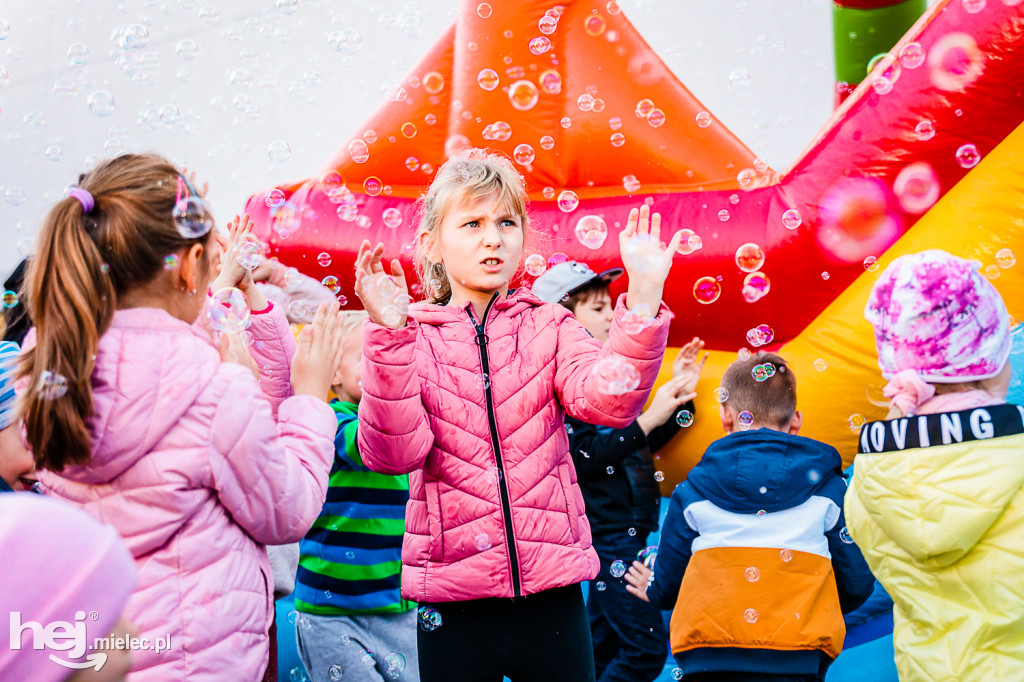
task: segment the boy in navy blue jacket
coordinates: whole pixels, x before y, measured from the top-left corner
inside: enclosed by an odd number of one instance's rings
[[[858,607],[871,595],[874,579],[846,529],[843,508],[846,485],[839,453],[831,446],[797,435],[803,418],[796,409],[795,376],[780,356],[763,352],[731,364],[721,383],[729,393],[719,412],[727,435],[711,445],[685,482],[675,488],[664,524],[655,571],[635,561],[627,575],[630,592],[661,608],[674,608],[670,629],[671,649],[687,681],[808,682],[823,680],[828,667],[842,649],[845,631],[842,614]]]

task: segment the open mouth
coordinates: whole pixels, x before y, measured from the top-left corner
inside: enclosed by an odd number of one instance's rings
[[[488,258],[481,261],[481,265],[483,266],[485,270],[495,272],[500,271],[503,265],[503,261],[498,258]]]

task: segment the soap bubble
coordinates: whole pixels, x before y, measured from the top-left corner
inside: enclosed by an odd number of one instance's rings
[[[549,69],[541,73],[538,82],[541,88],[548,94],[560,94],[562,87],[562,77],[557,71]]]
[[[615,560],[610,567],[610,573],[613,577],[617,578],[621,578],[625,574],[626,570],[625,563],[621,560]]]
[[[802,217],[797,209],[789,209],[782,214],[782,221],[783,225],[786,229],[793,230],[799,227],[802,222]]]
[[[906,44],[900,49],[899,56],[900,62],[904,68],[913,69],[917,68],[923,64],[926,58],[926,54],[922,46],[916,42],[911,42]]]
[[[603,581],[597,581],[595,584],[595,588],[599,591],[605,591],[607,587],[606,583]]]
[[[429,607],[420,607],[418,610],[418,622],[419,628],[425,632],[432,632],[442,625],[442,619],[441,615],[436,609]]]
[[[867,255],[884,251],[898,235],[902,222],[898,201],[885,184],[873,179],[861,178],[846,178],[827,190],[820,202],[820,226],[816,234],[819,244],[836,258],[851,263],[861,261]]]
[[[283,140],[275,140],[270,143],[267,150],[270,160],[276,163],[282,163],[288,160],[291,155],[291,149],[287,142]]]
[[[706,128],[710,126],[712,122],[712,117],[710,113],[706,111],[700,111],[696,116],[696,123],[699,128]]]
[[[208,301],[208,312],[211,328],[217,331],[225,333],[240,333],[250,325],[250,311],[244,294],[236,288],[228,287],[215,292]]]
[[[626,191],[632,194],[637,192],[642,187],[635,175],[627,175],[623,177],[623,186]]]
[[[615,147],[621,147],[625,142],[625,137],[621,132],[616,132],[611,135],[610,139],[611,143]]]
[[[741,292],[744,299],[747,303],[752,303],[764,297],[770,290],[770,280],[764,273],[758,272],[754,272],[746,275]]]
[[[11,309],[18,305],[19,301],[19,297],[18,293],[12,290],[6,290],[3,294],[2,301],[5,309]]]
[[[966,169],[972,168],[979,163],[981,156],[974,144],[969,143],[963,145],[956,150],[956,158],[959,165]]]
[[[539,99],[539,92],[537,86],[529,80],[524,79],[514,82],[509,88],[508,95],[510,102],[514,108],[520,111],[527,111],[533,108],[537,103]]]
[[[284,204],[286,200],[284,192],[279,189],[272,189],[267,191],[264,198],[265,205],[269,208],[273,208],[278,207]]]
[[[635,115],[639,118],[647,118],[655,108],[654,101],[645,98],[638,101],[635,108]]]
[[[933,123],[929,120],[921,120],[915,127],[915,132],[920,140],[925,141],[932,139],[935,134],[935,128]]]
[[[694,414],[688,410],[680,410],[676,415],[676,421],[679,426],[685,428],[691,426],[694,420]]]
[[[924,162],[915,162],[902,169],[894,182],[894,191],[904,211],[914,214],[921,214],[928,210],[938,199],[940,191],[938,177],[930,165]]]
[[[100,117],[105,117],[111,115],[115,109],[115,101],[113,96],[107,91],[97,91],[90,94],[87,100],[88,107],[93,114]]]
[[[331,293],[336,295],[340,290],[340,283],[337,277],[332,275],[324,277],[321,281],[321,285]]]
[[[593,110],[595,98],[590,93],[584,93],[579,96],[577,100],[577,105],[580,110],[584,112],[588,112]]]
[[[395,652],[390,652],[383,659],[385,674],[391,679],[397,679],[406,668],[407,664],[405,657],[401,653]]]
[[[652,545],[644,548],[637,553],[637,561],[638,561],[647,567],[653,569],[657,558],[658,550],[658,545]]]
[[[874,272],[879,269],[879,265],[875,256],[869,256],[864,259],[863,265],[865,269],[870,272]]]
[[[814,360],[814,367],[816,371],[822,372],[827,369],[827,365],[826,361],[822,358],[818,358]]]
[[[666,121],[666,116],[663,110],[659,108],[654,108],[647,118],[648,123],[651,127],[658,128],[662,126]]]
[[[540,32],[548,36],[556,30],[559,17],[558,13],[549,10],[538,22],[538,28]]]
[[[787,549],[782,549],[779,553],[780,560],[785,563],[789,563],[793,558],[793,554],[791,550]]]
[[[68,392],[68,383],[66,377],[58,373],[45,370],[41,373],[37,391],[38,397],[43,400],[54,400],[62,397]]]
[[[693,231],[685,227],[684,229],[680,230],[681,236],[677,250],[677,252],[683,255],[688,255],[694,252],[695,250],[693,246],[690,242],[690,237],[695,236]]]
[[[90,54],[89,49],[84,45],[80,43],[73,43],[68,50],[68,59],[72,65],[84,65],[88,61]]]
[[[745,243],[738,248],[735,254],[735,261],[740,270],[747,273],[751,273],[759,270],[763,267],[765,260],[765,254],[763,249],[755,243]]]
[[[356,163],[365,163],[369,157],[369,149],[367,143],[361,139],[356,139],[349,142],[348,149],[351,159]]]
[[[540,138],[540,145],[543,149],[548,150],[552,149],[554,146],[554,140],[552,136],[545,135]]]
[[[592,14],[585,17],[584,22],[584,29],[587,34],[593,37],[597,37],[604,33],[606,26],[606,22],[603,16],[599,14]]]
[[[329,33],[327,37],[328,43],[328,47],[333,51],[342,53],[348,55],[354,55],[360,53],[363,43],[363,36],[356,30],[351,28],[347,28],[342,30]]]
[[[514,160],[519,164],[525,166],[532,164],[535,159],[535,151],[531,145],[523,143],[516,146],[513,153]]]
[[[405,138],[410,139],[414,137],[417,133],[417,129],[415,125],[411,122],[405,122],[401,127],[402,134]]]
[[[609,395],[621,395],[634,390],[640,385],[640,374],[634,366],[619,356],[615,355],[603,358],[594,365],[594,377],[597,382],[598,392]]]
[[[858,413],[854,413],[848,417],[848,424],[850,429],[855,433],[859,433],[866,421],[864,417]]]
[[[880,95],[888,94],[893,88],[895,83],[901,74],[902,69],[901,62],[890,55],[886,54],[873,63],[869,65],[869,70],[872,88]]]
[[[743,618],[747,623],[752,624],[756,623],[758,619],[759,615],[757,611],[752,608],[747,608],[743,613]]]
[[[754,421],[754,418],[751,412],[747,411],[741,411],[737,417],[737,422],[741,430],[744,431],[748,430],[752,425]]]
[[[477,76],[477,84],[483,89],[487,91],[492,91],[498,87],[500,80],[497,72],[489,68],[480,70]]]
[[[574,231],[576,237],[582,245],[590,249],[596,250],[602,246],[606,239],[608,232],[607,224],[601,216],[595,215],[585,215],[578,221]]]
[[[172,217],[180,236],[186,239],[197,239],[207,234],[213,228],[213,221],[204,201],[198,197],[189,195],[176,202],[172,210]]]
[[[658,241],[649,235],[636,235],[628,240],[621,250],[621,255],[624,263],[628,263],[628,267],[635,273],[646,273],[654,271],[659,265],[663,257],[662,250]]]
[[[384,210],[382,214],[382,219],[386,227],[393,229],[398,227],[402,223],[403,219],[402,212],[398,209],[393,207]]]
[[[333,664],[328,669],[328,676],[330,680],[334,681],[341,680],[344,676],[344,667],[338,664]]]
[[[444,89],[445,83],[445,79],[443,75],[435,71],[431,71],[423,76],[422,83],[425,91],[429,94],[434,95],[438,94]]]
[[[730,86],[734,89],[743,89],[749,86],[750,80],[749,73],[744,69],[734,69],[729,75],[729,80]]]
[[[854,541],[848,530],[848,529],[845,525],[840,531],[839,536],[842,542],[846,544],[853,544]]]
[[[677,668],[673,668],[670,674],[672,679],[677,681],[682,679],[684,677],[684,673],[681,668],[675,667]]]
[[[254,240],[245,240],[238,245],[237,262],[244,268],[248,270],[253,270],[259,265],[262,254],[262,250],[260,244]]]
[[[744,571],[744,576],[747,581],[752,583],[758,581],[760,577],[760,572],[758,568],[754,567],[749,567]]]
[[[746,336],[746,340],[751,346],[756,348],[765,345],[773,340],[774,336],[773,330],[766,323],[755,327],[747,331]]]
[[[724,403],[728,400],[729,396],[729,391],[725,388],[720,386],[714,390],[713,395],[715,399],[718,403]]]
[[[531,53],[538,56],[545,53],[551,49],[551,40],[544,36],[540,36],[532,39],[529,43],[529,49]]]
[[[995,262],[998,267],[1005,269],[1009,268],[1015,265],[1016,259],[1014,252],[1008,248],[1002,248],[995,255]]]
[[[696,300],[702,304],[710,304],[715,302],[721,294],[721,286],[715,277],[705,276],[700,278],[694,283],[693,294]]]
[[[525,269],[530,276],[537,277],[543,273],[547,268],[547,262],[543,256],[539,254],[532,254],[525,259]]]
[[[475,537],[474,542],[475,547],[480,551],[485,551],[491,548],[492,544],[488,535],[484,533],[480,533]]]
[[[332,262],[332,258],[329,252],[321,252],[317,258],[317,263],[322,267],[329,267]]]
[[[477,13],[480,17],[485,19],[491,17],[493,10],[490,4],[486,2],[482,2],[477,7]]]
[[[568,190],[563,190],[558,196],[557,203],[559,208],[562,212],[569,213],[575,210],[579,204],[579,197],[574,191]]]
[[[984,66],[984,58],[973,37],[965,33],[949,33],[938,40],[929,48],[928,65],[932,83],[941,90],[952,91],[962,90],[972,84],[982,73]]]

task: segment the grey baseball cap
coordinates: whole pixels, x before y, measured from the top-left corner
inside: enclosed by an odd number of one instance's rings
[[[576,291],[597,279],[609,284],[619,278],[625,271],[621,268],[613,268],[597,274],[585,264],[574,261],[566,261],[553,266],[539,276],[535,281],[532,287],[533,293],[546,303],[558,303],[564,297]]]

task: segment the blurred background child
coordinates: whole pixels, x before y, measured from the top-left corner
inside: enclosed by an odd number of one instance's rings
[[[126,647],[93,648],[98,638],[138,637],[139,631],[122,615],[138,576],[131,555],[114,528],[97,522],[89,515],[67,503],[37,495],[0,495],[0,556],[5,558],[4,576],[0,583],[0,603],[3,613],[0,624],[0,679],[23,682],[119,682],[125,679],[132,662],[133,651]],[[55,627],[52,642],[63,648],[50,647],[42,630],[58,622],[68,624],[68,628]],[[52,660],[50,655],[70,665],[64,666]]]
[[[6,341],[0,341],[0,493],[27,490],[31,489],[35,484],[35,467],[32,455],[23,443],[20,430],[20,422],[16,421],[16,409],[15,376],[20,349],[17,343]]]
[[[401,549],[405,525],[405,507],[409,497],[408,475],[377,474],[364,466],[358,444],[358,408],[362,395],[362,325],[368,316],[364,311],[345,312],[343,351],[331,384],[337,398],[329,402],[336,415],[335,456],[323,510],[301,543],[295,602],[299,617],[296,630],[300,657],[313,682],[334,681],[341,670],[345,679],[357,682],[377,682],[394,679],[419,681],[416,647],[416,605],[401,596]]]

